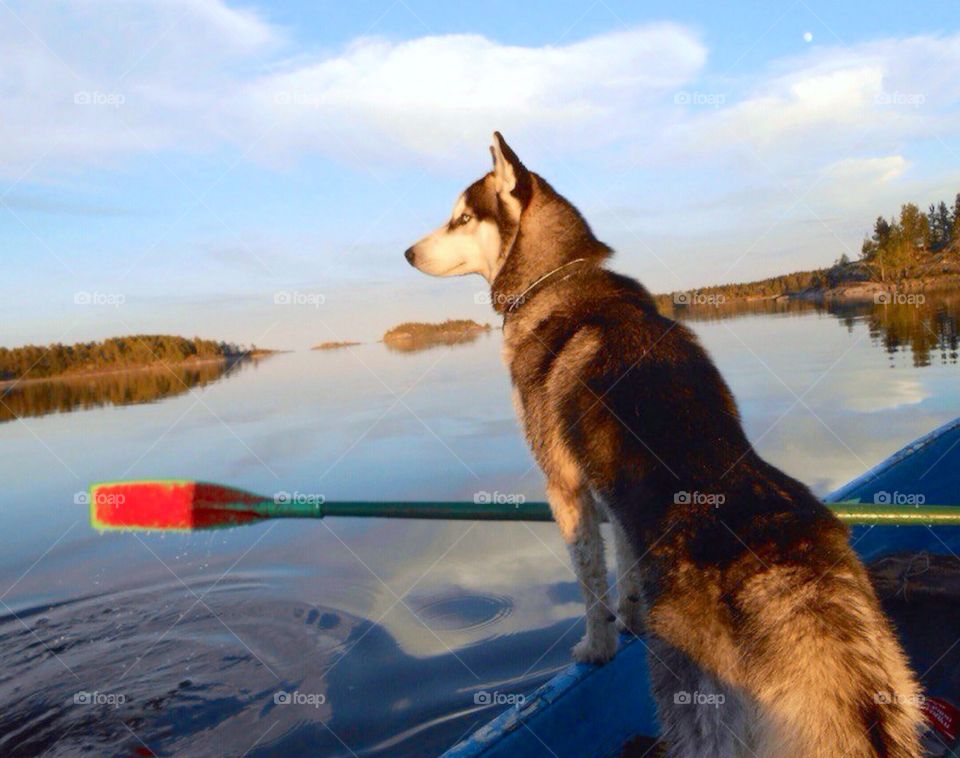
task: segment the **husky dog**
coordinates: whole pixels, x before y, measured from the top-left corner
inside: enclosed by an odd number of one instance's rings
[[[602,664],[617,652],[617,627],[646,636],[652,685],[669,756],[849,757],[919,757],[920,690],[862,565],[848,543],[848,531],[805,486],[762,460],[747,441],[731,391],[691,331],[659,314],[646,288],[604,266],[613,251],[597,239],[577,209],[521,162],[499,133],[493,134],[493,170],[467,188],[457,200],[449,221],[404,252],[409,264],[435,277],[480,273],[491,285],[493,307],[504,316],[504,359],[511,373],[516,408],[528,441],[544,474],[551,510],[569,550],[586,603],[586,635],[572,650],[577,661]],[[616,613],[609,606],[600,523],[605,516],[612,523],[619,577]]]

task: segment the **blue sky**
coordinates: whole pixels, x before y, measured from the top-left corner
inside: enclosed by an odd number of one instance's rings
[[[398,320],[464,317],[494,321],[493,313],[475,301],[483,280],[438,281],[413,272],[401,258],[406,246],[445,218],[458,191],[488,168],[488,134],[499,127],[523,159],[583,209],[598,235],[618,250],[614,265],[661,292],[827,265],[845,252],[854,252],[876,213],[892,214],[902,202],[948,199],[960,190],[960,7],[949,1],[906,12],[894,2],[562,2],[455,4],[409,0],[351,3],[236,3],[205,0],[7,2],[0,7],[0,224],[5,264],[0,303],[0,344],[84,340],[131,332],[171,332],[296,349],[335,338],[374,339]]]

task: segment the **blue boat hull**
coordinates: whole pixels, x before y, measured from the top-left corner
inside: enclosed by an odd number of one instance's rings
[[[574,663],[529,696],[522,704],[510,708],[446,752],[443,758],[520,758],[548,756],[555,758],[606,758],[619,755],[625,742],[636,736],[653,736],[659,732],[650,691],[644,639],[624,635],[616,658],[602,667]],[[869,472],[828,496],[826,502],[846,501],[885,504],[902,509],[904,501],[944,504],[960,504],[960,418],[905,447]],[[869,526],[853,528],[850,542],[865,562],[872,563],[892,555],[960,556],[960,527]],[[920,632],[900,627],[900,636],[915,669],[921,673],[927,695],[955,700],[960,693],[950,667],[960,662],[937,648],[932,653]],[[960,638],[960,627],[947,632]],[[923,619],[920,628],[937,620]],[[960,653],[960,646],[949,652]]]

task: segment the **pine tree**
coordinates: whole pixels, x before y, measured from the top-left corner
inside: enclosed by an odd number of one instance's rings
[[[928,221],[928,237],[931,249],[936,250],[940,248],[944,243],[940,228],[938,224],[937,213],[937,208],[935,204],[931,203],[929,207],[927,215]]]
[[[940,247],[946,247],[950,245],[953,239],[952,218],[949,210],[945,202],[941,201],[938,206],[936,212],[936,224],[940,239]]]
[[[952,218],[952,232],[951,236],[952,240],[955,244],[960,244],[960,193],[958,193],[955,200]]]
[[[872,237],[864,239],[861,250],[861,259],[869,262],[874,261],[880,253],[880,252],[888,243],[890,238],[892,226],[885,218],[879,215],[875,221]]]
[[[874,240],[880,245],[886,244],[889,241],[892,229],[892,224],[881,216],[880,216],[875,220],[874,231]]]

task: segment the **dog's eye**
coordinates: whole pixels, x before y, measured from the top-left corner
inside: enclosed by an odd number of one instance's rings
[[[457,219],[456,225],[464,225],[470,221],[472,217],[470,214],[464,213]]]

